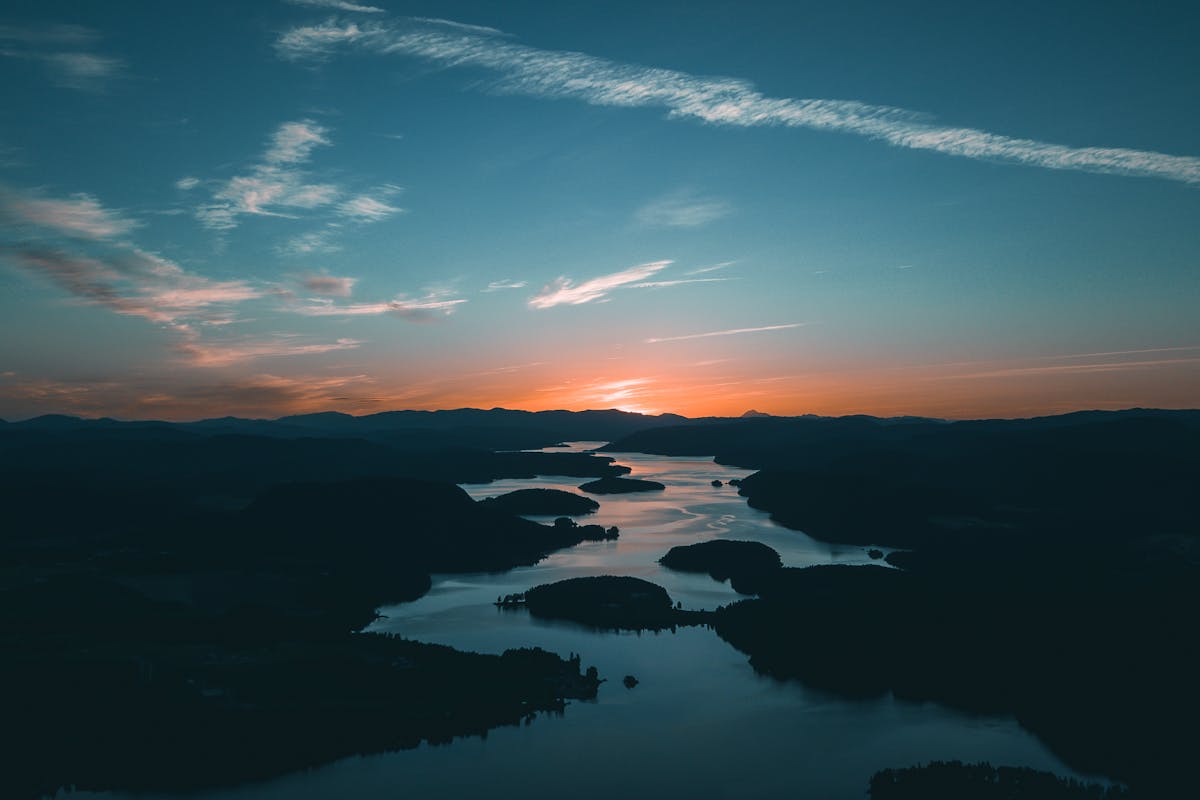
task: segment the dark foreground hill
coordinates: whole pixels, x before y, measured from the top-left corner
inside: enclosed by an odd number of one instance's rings
[[[877,567],[826,567],[775,570],[738,585],[759,595],[715,612],[712,624],[717,633],[748,654],[756,670],[852,696],[886,693],[978,712],[1011,714],[1076,769],[1126,781],[1134,797],[1180,797],[1194,789],[1189,752],[1200,710],[1200,640],[1191,634],[1200,605],[1200,530],[1193,501],[1200,482],[1200,412],[1092,412],[1029,420],[998,420],[957,423],[847,419],[754,419],[703,426],[677,426],[634,434],[605,449],[641,449],[675,455],[713,454],[717,460],[760,470],[741,481],[739,492],[777,521],[826,541],[907,548],[886,558],[901,571]]]
[[[6,491],[6,524],[0,537],[0,702],[7,727],[20,732],[9,744],[0,793],[5,797],[33,797],[60,788],[183,791],[209,785],[239,783],[354,755],[480,734],[495,726],[522,722],[542,711],[561,712],[567,699],[594,697],[599,682],[594,672],[585,675],[577,658],[569,661],[539,650],[484,656],[354,631],[371,621],[381,603],[412,599],[428,590],[431,571],[500,570],[534,562],[553,550],[597,535],[616,536],[597,526],[540,525],[476,502],[455,485],[400,477],[288,484],[261,491],[244,511],[192,506],[175,495],[128,485],[121,491],[99,479],[96,487],[69,481],[37,485],[38,491]],[[23,488],[34,486],[40,472],[25,476]]]

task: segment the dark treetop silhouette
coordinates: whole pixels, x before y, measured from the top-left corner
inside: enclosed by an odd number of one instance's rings
[[[527,515],[558,515],[573,516],[589,514],[597,510],[601,506],[595,500],[570,492],[552,489],[536,488],[518,490],[485,500],[489,506],[514,514]]]

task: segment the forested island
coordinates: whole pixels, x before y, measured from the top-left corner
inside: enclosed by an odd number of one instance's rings
[[[580,516],[593,513],[600,507],[599,503],[590,498],[570,492],[554,489],[537,488],[518,490],[484,500],[488,506],[511,514],[528,515]]]
[[[655,481],[615,477],[610,476],[591,481],[580,486],[580,490],[595,494],[621,494],[656,491],[661,491],[666,488],[662,483]]]

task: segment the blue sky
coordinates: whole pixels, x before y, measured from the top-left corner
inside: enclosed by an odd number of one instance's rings
[[[608,407],[689,413],[854,413],[1012,416],[1099,407],[1196,406],[1200,396],[1200,71],[1189,35],[1198,15],[1185,5],[1045,4],[379,3],[301,1],[249,3],[9,3],[0,17],[0,62],[7,100],[0,110],[0,416],[11,419],[46,412],[183,419],[228,413],[259,416],[332,408],[357,413],[404,407]]]

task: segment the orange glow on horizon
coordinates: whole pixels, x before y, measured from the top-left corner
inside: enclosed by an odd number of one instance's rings
[[[49,412],[134,419],[188,420],[229,415],[258,418],[327,411],[359,415],[399,409],[430,410],[465,407],[540,410],[616,409],[644,414],[673,413],[689,417],[738,416],[750,409],[779,416],[868,414],[876,416],[918,415],[943,418],[1018,417],[1060,413],[1083,409],[1113,409],[1143,406],[1194,408],[1200,395],[1200,347],[1186,353],[1106,353],[1055,357],[762,374],[762,365],[719,359],[678,364],[642,362],[634,370],[618,359],[602,374],[587,374],[588,363],[575,362],[573,374],[546,361],[401,382],[363,374],[288,377],[266,374],[233,377],[207,384],[134,383],[28,380],[9,374],[0,379],[0,400],[6,408],[32,408],[32,413],[7,415],[10,420]]]

